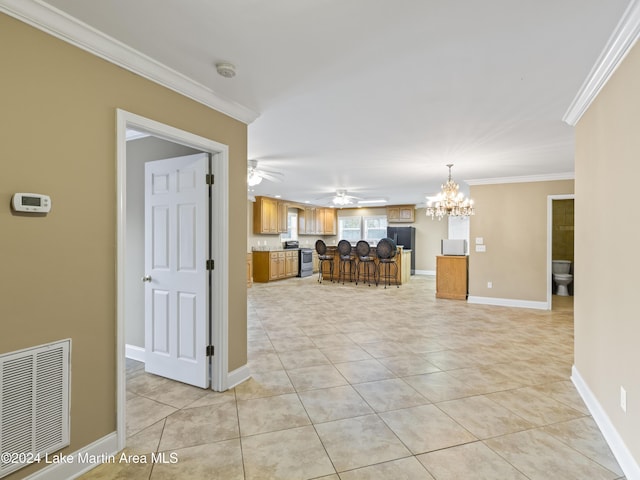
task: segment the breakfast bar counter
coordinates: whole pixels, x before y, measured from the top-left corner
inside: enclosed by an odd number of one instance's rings
[[[398,268],[394,279],[390,280],[392,285],[401,285],[409,282],[411,271],[411,249],[405,249],[401,246],[397,246],[397,252],[395,258],[395,262]],[[340,270],[340,256],[336,246],[327,246],[327,254],[333,256],[333,279],[337,281]],[[379,267],[379,260],[376,254],[376,246],[371,246],[370,256],[374,258],[374,263],[377,270]],[[325,262],[322,274],[324,279],[328,280],[330,276],[329,264]],[[347,263],[345,280],[349,280],[350,276],[349,265]],[[354,246],[352,246],[352,255],[357,258]],[[361,270],[361,282],[362,280],[362,272],[365,270]],[[354,270],[354,279],[356,272]]]

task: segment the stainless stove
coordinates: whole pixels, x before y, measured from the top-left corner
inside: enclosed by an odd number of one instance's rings
[[[299,268],[298,277],[304,277],[311,276],[313,272],[313,250],[310,248],[299,248],[299,242],[295,240],[289,240],[284,242],[283,249],[298,249],[299,253]]]

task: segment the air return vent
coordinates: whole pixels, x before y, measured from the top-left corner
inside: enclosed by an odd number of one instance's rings
[[[6,354],[0,355],[0,453],[0,478],[16,470],[36,461],[44,462],[47,455],[69,445],[69,403],[70,339],[54,343]]]

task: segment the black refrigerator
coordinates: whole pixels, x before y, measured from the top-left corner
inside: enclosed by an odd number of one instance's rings
[[[415,275],[415,227],[387,227],[387,237],[393,239],[396,244],[404,247],[405,250],[411,249],[411,275]]]

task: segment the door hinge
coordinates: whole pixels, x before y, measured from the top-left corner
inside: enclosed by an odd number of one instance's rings
[[[214,270],[214,260],[210,259],[206,261],[206,269],[210,271],[213,270]]]
[[[206,184],[209,185],[214,185],[214,174],[206,174]]]
[[[210,357],[213,356],[214,356],[214,346],[212,345],[208,345],[206,348],[206,356]]]

